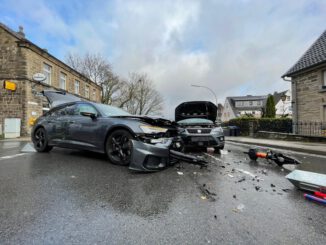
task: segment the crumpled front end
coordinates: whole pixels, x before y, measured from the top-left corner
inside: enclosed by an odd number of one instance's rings
[[[166,138],[160,139],[158,143],[146,143],[142,141],[136,140],[132,140],[133,148],[131,158],[131,162],[129,166],[129,169],[137,171],[149,172],[153,172],[162,170],[166,168],[175,164],[176,162],[181,161],[187,162],[191,164],[198,165],[202,167],[207,167],[207,161],[201,157],[197,157],[183,153],[178,151],[181,147],[179,144],[179,140],[176,136],[176,138]]]
[[[152,144],[141,142],[143,141],[132,140],[133,148],[131,158],[131,162],[128,169],[139,171],[157,171],[162,170],[169,166],[170,161],[169,154],[169,148],[173,140],[170,139],[163,143]]]

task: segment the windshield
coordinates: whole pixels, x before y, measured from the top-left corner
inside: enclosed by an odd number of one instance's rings
[[[119,116],[132,115],[127,112],[119,108],[113,106],[101,104],[96,104],[96,106],[104,116]]]
[[[179,124],[210,124],[214,123],[210,120],[201,118],[188,118],[190,119],[186,119],[178,121]]]

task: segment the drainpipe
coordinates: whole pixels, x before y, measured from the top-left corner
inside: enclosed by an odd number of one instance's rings
[[[298,115],[297,98],[297,93],[296,89],[297,89],[296,83],[293,82],[292,79],[286,79],[286,77],[282,77],[283,80],[287,82],[291,82],[292,98],[293,96],[292,101],[293,102],[295,103],[292,103],[293,116],[293,120],[294,124],[292,127],[293,129],[293,133],[297,134],[298,132],[297,127],[298,119]]]

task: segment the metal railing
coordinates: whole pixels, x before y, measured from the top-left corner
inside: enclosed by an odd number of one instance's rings
[[[324,122],[298,122],[296,123],[292,123],[292,127],[293,131],[292,132],[296,134],[302,135],[313,136],[326,136],[326,123]]]

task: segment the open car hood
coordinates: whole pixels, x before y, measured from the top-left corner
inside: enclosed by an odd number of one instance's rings
[[[81,101],[82,101],[81,98],[78,97],[71,94],[67,93],[63,91],[47,90],[45,90],[41,92],[47,99],[50,105],[50,108],[52,108],[59,105],[70,102]]]
[[[188,102],[184,102],[177,106],[175,110],[175,121],[178,121],[177,122],[181,120],[193,118],[202,118],[210,120],[215,123],[217,116],[217,106],[212,103],[213,102],[205,101],[190,101]]]

